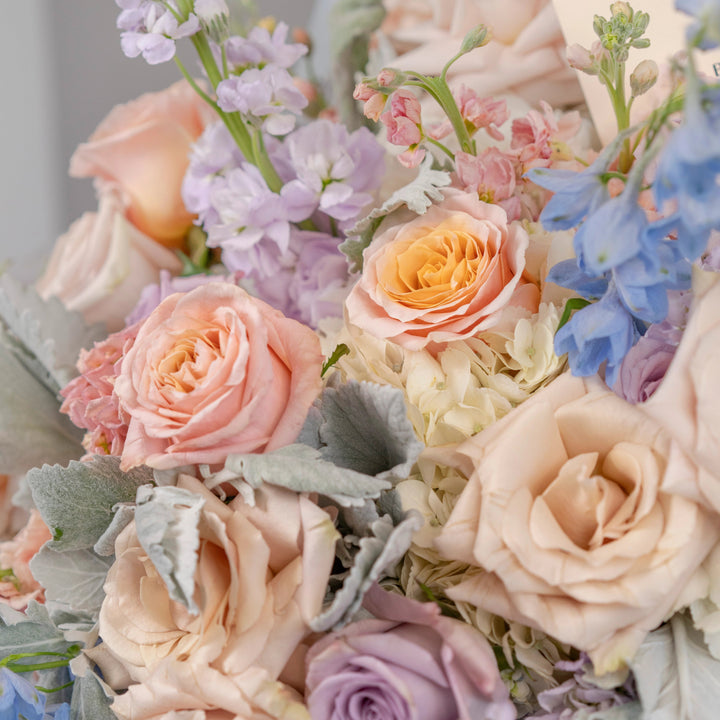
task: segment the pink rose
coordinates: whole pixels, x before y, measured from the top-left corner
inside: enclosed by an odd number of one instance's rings
[[[204,497],[199,524],[199,542],[194,598],[200,613],[193,616],[184,606],[170,598],[165,584],[138,540],[134,521],[124,529],[115,543],[115,561],[108,572],[99,620],[100,636],[134,681],[145,683],[173,662],[186,666],[178,672],[192,672],[194,668],[211,668],[227,678],[259,667],[274,681],[279,677],[301,641],[310,633],[309,621],[320,611],[334,558],[337,534],[330,516],[305,496],[266,484],[256,491],[256,506],[250,506],[239,496],[226,504],[191,476],[181,475],[177,486]],[[130,698],[145,691],[130,689]]]
[[[181,198],[181,184],[188,165],[191,145],[200,135],[213,113],[184,79],[161,92],[146,94],[129,103],[115,107],[100,124],[87,142],[78,147],[71,159],[70,174],[75,177],[97,177],[118,185],[128,206],[127,217],[140,230],[156,240],[170,246],[180,246],[193,217],[186,209]]]
[[[378,338],[386,338],[410,350],[418,350],[434,342],[440,343],[468,337],[496,325],[504,308],[510,305],[520,305],[537,312],[539,293],[537,287],[524,281],[525,254],[530,239],[520,224],[508,224],[505,211],[498,206],[479,201],[477,195],[450,189],[445,191],[445,200],[409,222],[393,226],[378,235],[364,253],[363,275],[351,292],[346,302],[349,321]]]
[[[460,58],[450,69],[448,77],[454,87],[463,83],[483,96],[512,93],[519,95],[532,105],[542,98],[554,105],[570,105],[580,103],[583,98],[575,73],[569,68],[565,56],[566,44],[552,2],[548,0],[447,0],[440,2],[425,0],[410,3],[405,0],[383,0],[387,14],[380,29],[398,54],[396,58],[382,60],[399,69],[439,75],[446,61],[456,54],[466,33],[481,23],[489,26],[492,40],[485,46]]]
[[[374,586],[366,597],[365,606],[378,618],[356,622],[318,641],[309,651],[306,695],[312,720],[355,720],[359,718],[391,718],[399,720],[515,720],[515,710],[499,674],[493,653],[487,641],[477,630],[462,622],[441,616],[439,607],[433,603],[420,603]]]
[[[32,510],[26,525],[11,541],[0,542],[0,602],[10,605],[14,609],[23,611],[30,600],[44,601],[44,590],[31,573],[29,563],[41,548],[52,536],[37,510]]]
[[[130,418],[121,466],[125,469],[141,464],[163,469],[194,463],[220,464],[229,454],[269,451],[294,442],[302,426],[309,408],[320,391],[322,358],[318,337],[307,327],[286,317],[231,283],[208,283],[186,294],[174,294],[164,300],[143,323],[132,348],[126,353],[114,388],[122,409]]]
[[[678,478],[678,491],[712,507],[716,512],[720,512],[720,377],[717,372],[720,359],[720,283],[715,279],[709,289],[697,297],[678,348],[659,387],[650,399],[643,405],[643,409],[671,434],[697,467]]]
[[[687,479],[688,463],[666,432],[640,409],[616,396],[598,378],[582,379],[565,374],[540,391],[501,420],[459,446],[455,462],[469,479],[435,545],[444,558],[467,563],[486,571],[465,579],[446,593],[457,601],[467,602],[502,617],[534,627],[589,654],[598,674],[617,669],[631,659],[647,633],[678,607],[679,597],[720,535],[717,519],[701,506],[669,490],[667,484]]]
[[[73,223],[67,233],[58,239],[46,270],[36,284],[36,289],[42,297],[58,296],[70,310],[81,312],[88,323],[103,322],[111,332],[124,327],[124,318],[133,308],[145,286],[157,282],[161,271],[180,272],[182,265],[175,253],[163,247],[132,225],[125,217],[125,211],[119,188],[105,184],[100,195],[98,213],[89,212]]]

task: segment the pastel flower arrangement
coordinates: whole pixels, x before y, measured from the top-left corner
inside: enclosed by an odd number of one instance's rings
[[[595,149],[580,111],[549,106],[580,100],[550,3],[449,3],[447,11],[417,3],[348,0],[333,12],[332,87],[315,75],[310,35],[273,21],[233,17],[225,0],[118,0],[122,51],[152,65],[176,59],[183,81],[113,110],[71,160],[71,175],[94,178],[99,204],[59,239],[46,269],[33,288],[0,276],[0,489],[2,496],[0,563],[0,718],[126,720],[658,720],[714,717],[720,697],[720,386],[715,369],[720,337],[718,86],[696,71],[697,55],[720,44],[718,0],[675,3],[690,18],[685,53],[671,60],[670,83],[645,116],[630,124],[633,102],[653,88],[660,69],[642,59],[626,78],[630,53],[646,48],[649,14],[617,1],[594,19],[595,46],[568,48],[569,63],[604,84],[617,119],[617,138]],[[201,62],[197,77],[175,56],[177,41],[192,43]],[[507,69],[511,61],[539,74],[522,80]]]

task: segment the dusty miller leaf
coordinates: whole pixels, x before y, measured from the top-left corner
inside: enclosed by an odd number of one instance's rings
[[[418,174],[411,182],[395,191],[380,207],[375,208],[365,217],[360,220],[346,233],[348,237],[339,247],[352,263],[352,271],[362,270],[362,252],[370,244],[377,229],[384,218],[393,212],[404,206],[418,215],[424,214],[433,203],[442,201],[444,196],[440,188],[450,186],[451,178],[448,172],[432,169],[433,158],[429,153],[419,167]]]
[[[59,551],[92,548],[111,523],[114,514],[113,507],[119,502],[134,502],[138,487],[152,481],[152,471],[144,465],[123,473],[119,468],[119,458],[108,456],[95,456],[90,462],[72,462],[66,467],[46,465],[32,470],[26,476],[35,502],[45,522],[55,535],[50,547]]]
[[[19,475],[36,466],[46,462],[63,464],[82,455],[84,451],[81,444],[83,432],[74,426],[67,417],[59,412],[60,404],[54,394],[32,374],[2,342],[3,331],[0,329],[0,429],[0,474]]]
[[[58,298],[42,299],[32,287],[24,287],[7,273],[0,277],[0,320],[8,331],[7,339],[12,340],[13,351],[22,357],[22,362],[51,392],[55,393],[77,375],[76,363],[81,349],[90,347],[105,335],[100,326],[87,327],[81,315],[67,310]]]
[[[195,574],[199,544],[199,524],[200,513],[205,501],[203,497],[181,488],[171,487],[154,488],[144,486],[138,489],[135,516],[136,529],[139,541],[166,585],[171,598],[181,603],[193,614],[197,614],[199,610],[194,600]]]
[[[340,504],[346,504],[350,500],[356,498],[360,499],[379,496],[380,492],[389,488],[390,484],[386,480],[370,477],[366,474],[343,468],[323,459],[319,451],[305,445],[296,444],[263,454],[232,455],[227,459],[225,468],[244,480],[253,487],[257,489],[263,482],[288,488],[296,492],[315,492],[333,498]]]
[[[352,568],[344,580],[342,588],[337,592],[330,606],[311,621],[311,628],[318,632],[339,628],[351,621],[362,603],[364,595],[373,583],[381,579],[385,571],[400,560],[410,546],[413,534],[422,527],[422,519],[418,513],[411,511],[396,527],[388,516],[384,516],[370,525],[371,536],[360,539],[358,552],[355,556]]]
[[[92,672],[76,678],[73,687],[71,706],[71,720],[117,720],[117,717],[110,707],[112,700],[104,688],[104,683]]]
[[[59,552],[46,545],[30,561],[30,568],[35,578],[45,589],[46,600],[65,606],[70,610],[87,613],[96,620],[105,595],[103,587],[112,559],[102,558],[92,551],[87,549]]]
[[[408,417],[403,394],[399,389],[366,382],[351,381],[336,388],[329,386],[325,388],[308,420],[308,428],[304,428],[301,437],[303,441],[319,448],[323,458],[340,467],[349,469],[384,480],[392,481],[406,478],[424,446],[417,438]]]
[[[669,622],[648,635],[631,663],[643,711],[642,720],[715,720],[720,706],[720,662],[711,656],[703,641],[701,633],[694,628],[686,615],[676,613]]]

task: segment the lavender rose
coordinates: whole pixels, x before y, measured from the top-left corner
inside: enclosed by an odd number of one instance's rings
[[[438,606],[433,603],[419,603],[403,596],[385,592],[376,585],[366,596],[365,605],[377,618],[357,622],[322,639],[312,647],[307,657],[306,697],[311,717],[315,720],[368,720],[372,718],[390,718],[401,720],[514,720],[515,711],[499,675],[492,651],[484,637],[469,625],[440,615]]]

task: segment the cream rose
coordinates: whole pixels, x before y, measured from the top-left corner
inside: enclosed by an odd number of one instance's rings
[[[490,28],[491,40],[486,46],[461,58],[451,68],[448,76],[453,86],[463,83],[483,95],[515,93],[532,104],[542,99],[553,105],[567,105],[581,102],[583,98],[576,75],[569,67],[565,58],[565,41],[552,3],[548,0],[455,0],[407,2],[403,0],[383,0],[387,13],[380,30],[389,40],[398,57],[382,57],[382,64],[428,74],[440,74],[444,65],[457,51],[466,33],[481,23]]]
[[[410,222],[393,226],[378,235],[364,253],[363,274],[345,302],[349,322],[380,338],[386,338],[410,350],[420,350],[432,342],[443,343],[469,337],[498,323],[503,309],[510,305],[520,305],[533,312],[537,310],[539,298],[538,288],[522,279],[529,236],[517,222],[508,225],[506,212],[498,206],[481,202],[476,195],[446,189],[444,200]]]
[[[660,386],[649,400],[641,407],[670,433],[693,461],[672,486],[675,491],[707,504],[720,514],[720,377],[717,372],[720,361],[720,282],[715,281],[703,294],[698,293],[679,346]]]
[[[262,668],[276,681],[301,640],[309,633],[308,622],[320,611],[333,559],[337,534],[329,515],[304,496],[267,485],[256,491],[256,504],[253,508],[238,497],[226,505],[195,479],[181,474],[178,485],[205,498],[199,525],[200,538],[194,599],[201,611],[195,616],[168,595],[167,588],[139,542],[133,521],[118,537],[115,548],[116,561],[109,570],[99,621],[100,635],[111,652],[123,663],[132,679],[143,682],[166,660],[212,668],[226,676],[241,674],[251,668]]]
[[[120,190],[115,186],[105,185],[100,194],[98,212],[86,213],[70,227],[67,233],[58,239],[45,272],[36,283],[36,289],[43,298],[57,295],[70,310],[81,312],[88,323],[103,322],[111,333],[124,327],[124,319],[134,308],[144,287],[159,281],[161,269],[178,274],[183,267],[175,253],[159,244],[139,230],[125,218],[125,210]]]
[[[509,620],[533,626],[589,654],[598,673],[613,671],[631,658],[645,636],[675,609],[679,596],[720,535],[717,519],[696,503],[666,490],[666,479],[685,473],[686,463],[668,434],[643,412],[615,395],[596,378],[583,380],[564,374],[498,423],[459,446],[458,460],[469,481],[435,544],[442,556],[485,569],[447,592],[452,599],[470,603]]]
[[[200,135],[213,113],[184,79],[161,92],[146,94],[129,103],[115,107],[100,124],[87,142],[80,145],[71,158],[70,174],[75,177],[96,177],[119,185],[128,204],[127,215],[129,220],[143,232],[162,243],[173,246],[180,246],[193,217],[184,206],[181,196],[181,186],[188,164],[191,145]]]
[[[125,356],[114,387],[121,408],[130,418],[121,464],[124,470],[143,463],[161,469],[196,463],[221,464],[229,454],[267,451],[292,443],[298,435],[309,408],[321,389],[320,373],[322,362],[319,340],[311,329],[285,316],[231,283],[209,283],[185,294],[175,293],[164,300],[143,323],[132,347]]]

